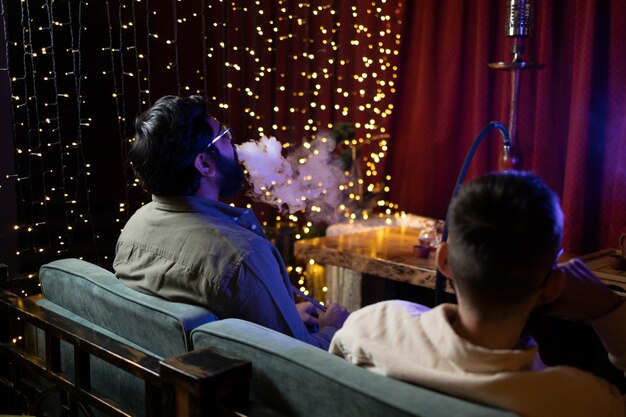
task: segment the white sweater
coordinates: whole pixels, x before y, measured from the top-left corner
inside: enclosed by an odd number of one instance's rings
[[[335,335],[331,343],[330,352],[356,364],[391,377],[403,380],[459,397],[513,411],[523,416],[594,416],[626,416],[625,399],[615,387],[590,373],[568,366],[546,367],[540,360],[534,340],[530,338],[520,341],[518,348],[493,350],[474,345],[458,336],[450,325],[457,315],[457,307],[448,303],[430,310],[420,305],[402,301],[388,301],[369,306],[351,314],[343,327]],[[608,350],[611,361],[623,371],[626,363],[626,302],[617,309],[592,323],[594,329]]]

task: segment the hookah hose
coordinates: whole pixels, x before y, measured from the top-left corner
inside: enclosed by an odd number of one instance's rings
[[[467,154],[464,162],[460,171],[451,197],[450,202],[455,198],[461,185],[463,182],[470,164],[477,149],[484,138],[491,130],[496,129],[501,132],[503,141],[503,151],[506,156],[510,157],[511,146],[509,133],[506,127],[500,122],[492,121],[482,130],[476,138]],[[446,277],[438,270],[436,271],[435,292],[435,306],[440,304],[444,301]],[[448,235],[448,220],[446,215],[446,220],[442,234],[441,242],[446,242]]]

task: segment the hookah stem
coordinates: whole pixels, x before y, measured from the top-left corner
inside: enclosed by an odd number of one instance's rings
[[[517,123],[518,119],[519,99],[520,79],[521,69],[516,68],[511,71],[511,98],[509,120],[509,124],[508,128],[509,132],[511,145],[512,147],[517,145]]]

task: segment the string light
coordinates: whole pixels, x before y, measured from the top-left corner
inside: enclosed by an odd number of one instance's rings
[[[5,173],[4,179],[16,181],[18,222],[13,228],[19,237],[17,255],[38,267],[43,261],[66,256],[73,241],[80,241],[81,246],[94,235],[87,177],[91,174],[90,165],[85,162],[82,144],[84,127],[89,125],[90,118],[84,116],[83,109],[82,83],[85,78],[82,73],[81,46],[83,27],[82,21],[83,9],[86,3],[82,1],[61,3],[49,1],[31,2],[24,0],[18,2],[1,2],[0,15],[3,21],[7,67],[0,69],[0,73],[7,73],[11,85],[13,138],[15,145],[15,173]],[[96,255],[95,242],[92,238],[92,249]],[[21,30],[11,31],[16,26]]]
[[[11,85],[17,170],[7,176],[18,185],[19,221],[14,232],[20,235],[20,254],[37,253],[40,249],[78,257],[72,236],[91,234],[96,253],[98,236],[112,224],[119,230],[134,211],[149,200],[125,159],[134,134],[131,121],[162,94],[203,94],[213,102],[212,111],[219,119],[232,126],[240,142],[258,138],[262,134],[278,137],[286,151],[314,138],[340,121],[354,124],[354,137],[339,145],[354,150],[355,162],[363,171],[349,172],[341,186],[351,200],[340,208],[346,221],[399,215],[394,205],[379,197],[373,208],[355,211],[355,206],[363,206],[365,193],[383,195],[391,178],[382,178],[384,160],[393,141],[388,133],[397,73],[403,3],[380,0],[360,1],[348,7],[333,1],[297,2],[281,0],[183,2],[172,0],[166,8],[149,0],[120,0],[101,3],[45,1],[46,14],[34,13],[31,0],[9,2],[21,18],[21,39],[6,35],[7,58],[20,49],[23,63],[12,62],[8,69]],[[97,71],[109,99],[96,103],[115,113],[116,122],[110,143],[119,142],[125,188],[116,194],[120,196],[115,212],[106,224],[93,224],[88,179],[93,165],[84,159],[84,142],[90,139],[82,132],[92,126],[92,117],[84,110],[96,105],[82,87],[86,79],[81,58],[84,49],[93,45],[86,42],[83,14],[106,10],[104,33],[89,35],[106,41],[96,53],[105,66]],[[315,225],[307,221],[306,213],[278,217],[266,208],[259,217],[268,229],[282,222],[299,224],[295,239],[307,238],[315,233]],[[114,247],[100,248],[99,260],[112,257]],[[51,34],[31,41],[33,30]],[[67,45],[55,45],[52,40],[72,38]],[[290,271],[303,275],[307,271],[288,264]],[[7,28],[8,13],[2,8],[2,17]],[[317,204],[312,211],[325,210]]]

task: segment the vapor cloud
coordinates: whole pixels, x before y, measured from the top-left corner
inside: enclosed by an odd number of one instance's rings
[[[257,141],[250,141],[237,146],[238,155],[249,174],[250,190],[248,194],[256,201],[264,202],[277,207],[280,211],[292,213],[302,210],[306,212],[309,219],[329,223],[339,222],[342,215],[338,207],[345,202],[345,196],[340,187],[349,181],[341,166],[341,161],[333,158],[332,153],[335,147],[335,139],[329,134],[320,134],[316,139],[304,143],[296,149],[290,151],[285,158],[282,154],[282,144],[274,137],[263,136]]]

